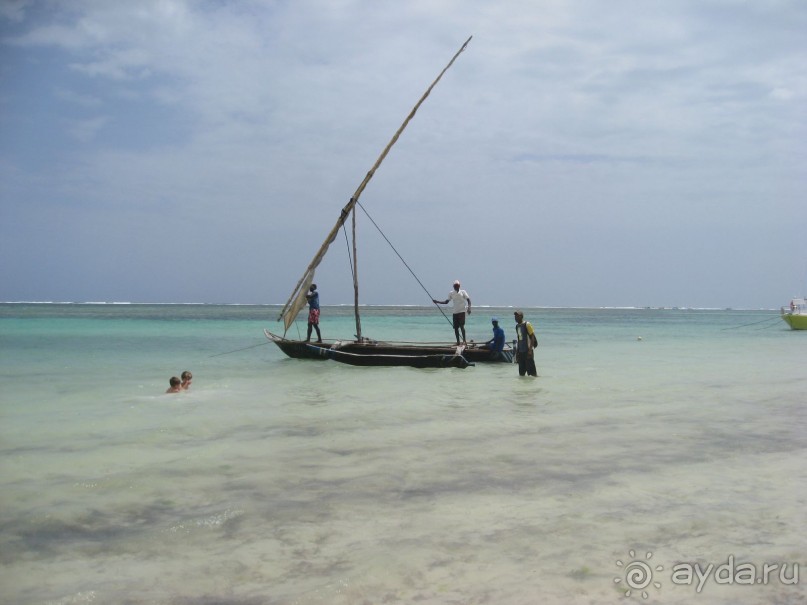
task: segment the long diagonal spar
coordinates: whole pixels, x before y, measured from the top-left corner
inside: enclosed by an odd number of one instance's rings
[[[472,38],[472,35],[465,42],[448,63],[418,101],[382,152],[349,201],[343,208],[337,221],[320,248],[298,282],[280,314],[277,321],[284,320],[285,331],[289,328],[306,301],[305,295],[313,278],[315,270],[321,262],[331,244],[335,239],[339,230],[344,224],[349,214],[355,211],[355,206],[360,196],[382,162],[403,131],[415,115],[419,108],[445,73],[453,64],[457,58],[465,49]],[[361,337],[357,308],[356,312],[358,337]],[[354,285],[357,292],[358,287],[354,276]]]

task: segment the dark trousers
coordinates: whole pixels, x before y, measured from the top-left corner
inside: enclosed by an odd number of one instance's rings
[[[523,376],[527,374],[534,377],[537,377],[537,370],[535,365],[534,356],[529,354],[526,352],[519,352],[518,355],[519,375]]]

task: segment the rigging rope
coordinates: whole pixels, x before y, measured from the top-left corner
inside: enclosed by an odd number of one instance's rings
[[[392,249],[428,296],[430,300],[434,301],[434,297],[430,293],[401,255],[397,250],[383,231],[369,214],[360,202],[357,199],[356,203],[362,210]],[[441,313],[449,324],[453,327],[453,323],[447,316],[441,307],[435,303],[434,304]]]
[[[770,322],[773,324],[781,319],[779,316],[772,318],[767,318],[763,320],[737,326],[731,326],[721,329],[721,331],[736,329],[757,325],[763,323]]]
[[[756,330],[765,330],[777,327],[777,326],[782,319],[780,318],[782,317],[778,317],[769,324],[770,325],[765,325],[760,328],[756,328]]]
[[[355,282],[355,272],[354,268],[353,257],[350,248],[350,244],[344,223],[342,226],[342,230],[344,234],[347,248],[349,261],[350,265],[351,275]]]
[[[266,341],[258,344],[243,348],[217,354],[208,356],[212,358],[230,354],[247,350],[268,344],[270,344],[270,341]]]

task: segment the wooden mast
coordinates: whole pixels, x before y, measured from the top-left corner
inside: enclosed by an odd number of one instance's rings
[[[468,45],[473,36],[470,36],[443,69],[415,105],[366,175],[347,204],[341,210],[339,218],[301,277],[278,317],[278,321],[284,318],[292,302],[302,294],[300,290],[301,286],[313,273],[322,260],[330,245],[335,239],[339,229],[343,226],[350,212],[354,212],[354,282],[355,312],[357,324],[357,337],[361,338],[358,308],[358,287],[355,252],[355,206],[361,194],[390,150],[422,104],[442,77]],[[287,328],[295,318],[286,318],[285,324]]]
[[[360,343],[362,340],[361,324],[359,310],[359,292],[357,268],[357,252],[356,229],[356,215],[355,204],[352,213],[352,221],[353,259],[353,271],[354,293],[354,310],[356,326],[356,338]]]

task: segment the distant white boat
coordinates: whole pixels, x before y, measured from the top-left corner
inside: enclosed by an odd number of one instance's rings
[[[795,298],[791,300],[789,307],[781,307],[781,313],[782,319],[794,330],[807,330],[807,300],[804,298]]]

